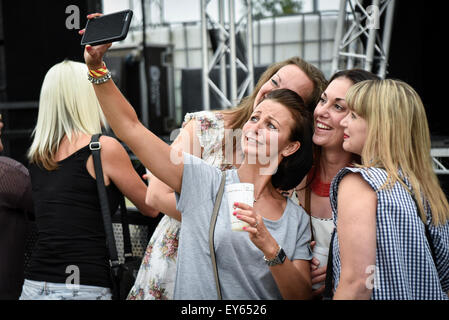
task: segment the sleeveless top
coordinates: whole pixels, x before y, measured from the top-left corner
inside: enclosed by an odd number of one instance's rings
[[[338,193],[338,185],[345,175],[351,172],[359,173],[363,178],[377,194],[376,231],[376,259],[375,274],[371,299],[378,300],[395,300],[448,299],[447,293],[449,289],[449,220],[443,226],[435,226],[431,224],[432,218],[430,208],[427,204],[427,224],[430,230],[436,260],[433,261],[431,249],[425,234],[425,227],[419,215],[414,199],[400,183],[396,182],[392,189],[386,188],[380,189],[388,177],[385,170],[380,168],[344,168],[337,174],[332,183],[330,193],[331,203],[335,225],[338,225],[337,197]],[[337,230],[333,246],[333,269],[334,289],[338,287],[341,268],[338,235]],[[408,180],[404,178],[405,184],[412,190]]]
[[[111,287],[109,267],[109,257],[97,188],[96,181],[87,171],[86,164],[91,153],[89,146],[85,146],[60,162],[58,170],[48,171],[34,164],[29,165],[32,184],[32,191],[35,207],[36,222],[38,230],[38,239],[30,260],[30,264],[25,279],[57,283],[66,283],[67,279],[76,275],[74,271],[78,271],[80,284],[103,287]],[[120,193],[112,182],[106,187],[111,214],[117,210],[119,203],[119,197]]]
[[[176,273],[176,269],[179,236],[181,223],[166,215],[160,221],[149,242],[138,274],[134,285],[127,298],[129,300],[172,300],[173,298]],[[231,167],[224,163],[224,156],[222,150],[222,143],[224,136],[224,123],[222,114],[208,111],[203,111],[199,112],[186,114],[183,125],[184,126],[191,120],[195,120],[195,133],[199,141],[202,148],[202,159],[210,165],[221,168],[222,170]]]

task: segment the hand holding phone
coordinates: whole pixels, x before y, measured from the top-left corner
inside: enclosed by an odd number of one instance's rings
[[[126,10],[106,15],[102,15],[96,14],[94,18],[88,20],[83,35],[81,42],[81,45],[89,45],[94,46],[124,40],[127,35],[133,14],[132,10]]]

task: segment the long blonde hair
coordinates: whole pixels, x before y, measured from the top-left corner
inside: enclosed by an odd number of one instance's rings
[[[100,106],[92,86],[87,79],[88,68],[84,64],[67,60],[53,66],[47,73],[43,82],[40,95],[39,108],[37,124],[33,132],[33,141],[28,153],[29,162],[39,165],[47,170],[54,170],[58,167],[57,163],[54,159],[55,154],[58,150],[60,143],[65,135],[71,143],[73,135],[81,133],[91,135],[101,132],[102,125],[106,127],[106,120]]]
[[[430,134],[424,106],[419,96],[413,88],[402,81],[388,79],[386,80],[373,80],[361,82],[351,87],[346,96],[348,107],[367,121],[368,133],[362,152],[362,167],[381,167],[387,171],[388,178],[383,187],[392,187],[397,181],[407,187],[399,175],[399,168],[408,179],[411,185],[411,191],[415,197],[422,220],[426,221],[425,205],[420,200],[422,196],[427,200],[432,212],[432,221],[434,225],[441,225],[449,221],[449,205],[446,197],[440,186],[438,179],[432,167]]]

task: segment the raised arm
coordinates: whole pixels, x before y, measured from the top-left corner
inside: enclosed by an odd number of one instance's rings
[[[157,177],[177,192],[181,190],[183,167],[182,152],[172,152],[172,148],[143,126],[143,124],[139,121],[133,108],[119,90],[111,79],[105,83],[93,85],[98,99],[109,124],[118,138],[125,142],[142,163]],[[103,64],[103,56],[111,44],[92,47],[86,46],[84,55],[85,61],[89,69],[94,70],[99,69]]]
[[[161,212],[181,222],[181,213],[176,208],[176,201],[173,189],[168,186],[156,177],[152,176],[148,188],[146,202],[149,205],[155,208]],[[195,121],[191,119],[182,130],[171,146],[172,148],[180,150],[184,152],[190,153],[198,157],[201,157],[201,148],[199,145],[199,141],[195,133]]]
[[[372,273],[375,269],[376,255],[376,222],[377,196],[373,189],[367,184],[359,174],[351,173],[344,177],[340,183],[338,191],[338,213],[337,228],[340,250],[341,270],[340,281],[335,293],[334,299],[342,299],[346,300],[361,299],[370,299],[372,293],[373,277]]]

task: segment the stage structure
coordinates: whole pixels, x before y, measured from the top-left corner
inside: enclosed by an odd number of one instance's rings
[[[222,108],[230,108],[240,101],[248,90],[253,90],[254,84],[253,34],[251,13],[252,9],[250,0],[216,0],[215,5],[218,1],[218,20],[213,18],[209,11],[212,0],[200,0],[201,20],[202,92],[202,103],[204,110],[210,110],[210,89],[219,99]],[[164,9],[165,10],[164,0],[141,0],[141,5],[143,9],[143,33],[145,33],[145,25],[165,25]],[[246,11],[238,21],[236,21],[236,1],[246,1]],[[211,47],[208,41],[210,30],[218,30],[217,48],[212,47],[212,56],[210,56]],[[241,59],[237,53],[237,38],[241,33],[245,33],[245,45],[238,48],[246,59]],[[220,77],[218,85],[212,80],[211,71],[216,68],[220,69]],[[247,76],[238,88],[237,69],[242,70]],[[132,10],[134,4],[134,0],[129,0],[129,5]]]
[[[208,6],[212,0],[200,0],[201,4],[202,72],[202,90],[203,106],[204,110],[210,110],[210,96],[209,87],[220,98],[222,108],[229,108],[233,106],[242,99],[247,90],[252,90],[254,86],[253,53],[253,44],[251,4],[251,0],[244,0],[247,4],[247,11],[238,22],[236,21],[235,8],[235,0],[218,0],[219,21],[214,20],[208,13]],[[246,28],[246,47],[241,49],[246,51],[246,61],[242,61],[238,58],[236,53],[237,49],[236,35],[245,30]],[[218,44],[213,53],[212,59],[209,60],[208,32],[209,28],[219,30]],[[246,73],[246,78],[238,89],[237,87],[237,67],[241,69]],[[210,73],[217,66],[220,70],[220,79],[218,85],[211,80]],[[226,56],[229,55],[229,70],[230,68],[229,91],[227,87],[227,65]],[[228,8],[228,17],[225,16],[225,8],[226,4]]]
[[[367,71],[373,72],[382,78],[385,78],[387,71],[388,57],[394,17],[395,4],[395,0],[372,0],[371,4],[365,8],[362,3],[369,2],[360,0],[340,0],[340,11],[337,26],[335,39],[332,69],[333,73],[342,69],[350,69],[356,67],[360,67]]]

